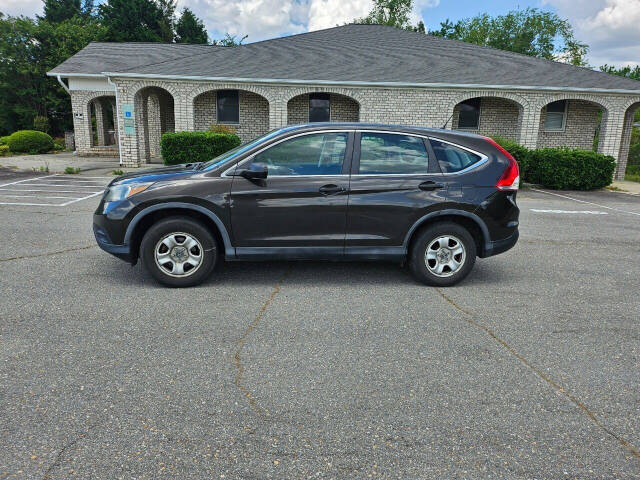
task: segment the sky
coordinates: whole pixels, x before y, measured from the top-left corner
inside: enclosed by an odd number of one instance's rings
[[[618,66],[640,64],[640,0],[522,0],[518,1],[496,0],[414,0],[413,23],[423,20],[428,29],[437,29],[442,21],[449,19],[453,21],[485,12],[495,16],[516,8],[535,7],[554,12],[569,20],[575,31],[576,38],[590,46],[588,60],[591,65],[598,66],[606,63]],[[252,42],[270,38],[326,28],[345,23],[355,18],[364,16],[371,10],[372,0],[178,0],[179,10],[187,6],[203,19],[211,38],[222,38],[226,32],[238,36],[249,35],[245,42]],[[0,0],[0,13],[31,16],[42,11],[42,0]]]

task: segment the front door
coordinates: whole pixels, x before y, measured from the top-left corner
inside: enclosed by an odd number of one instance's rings
[[[236,253],[240,257],[265,254],[287,258],[330,257],[343,254],[346,225],[346,214],[349,185],[348,167],[353,134],[333,131],[308,133],[286,139],[255,154],[250,160],[240,163],[237,168],[267,168],[267,178],[263,180],[251,180],[238,176],[234,177],[231,195],[231,224]]]
[[[403,133],[365,131],[356,134],[350,191],[346,245],[346,254],[355,254],[371,251],[371,247],[378,247],[378,256],[400,253],[406,235],[415,221],[436,208],[436,204],[447,202],[447,180],[441,173],[435,158],[430,158],[427,140],[421,137]]]

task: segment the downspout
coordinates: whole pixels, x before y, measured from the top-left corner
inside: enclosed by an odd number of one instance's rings
[[[123,164],[122,155],[122,144],[121,146],[122,138],[121,140],[122,134],[120,130],[120,115],[119,117],[120,110],[120,106],[118,93],[118,89],[116,84],[112,82],[111,77],[107,76],[107,82],[114,87],[115,91],[116,107],[116,112],[117,127],[118,135],[119,161],[120,166],[124,165]]]
[[[69,87],[64,83],[64,82],[61,77],[61,75],[57,75],[57,79],[59,83],[67,93],[70,97],[71,95]],[[74,150],[74,155],[77,154],[77,149]],[[74,144],[75,146],[75,142],[74,140]]]

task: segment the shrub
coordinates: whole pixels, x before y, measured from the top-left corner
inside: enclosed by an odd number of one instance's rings
[[[236,134],[218,133],[205,131],[203,132],[186,132],[166,133],[162,135],[161,144],[161,151],[164,165],[170,165],[207,161],[241,144],[240,139]]]
[[[529,166],[529,161],[532,151],[514,141],[500,137],[493,137],[493,139],[513,156],[517,161],[519,166],[521,182],[531,182],[528,178],[530,165]]]
[[[112,174],[116,176],[120,176],[124,174],[124,171],[120,169],[116,169],[112,171]]]
[[[11,151],[15,153],[28,153],[32,154],[39,153],[45,153],[53,149],[53,141],[50,135],[40,131],[28,130],[23,130],[12,133],[9,137],[7,143]]]
[[[33,124],[34,130],[43,132],[48,133],[49,131],[49,121],[47,117],[43,116],[36,116],[35,118],[34,116]]]
[[[216,133],[218,133],[235,134],[237,130],[235,127],[227,125],[221,124],[212,124],[210,127],[210,131]]]
[[[70,167],[66,167],[64,171],[65,174],[76,174],[80,173],[81,169],[72,167],[68,166]]]
[[[1,136],[0,139],[0,145],[7,145],[9,137],[10,136]]]
[[[57,151],[65,150],[66,148],[66,144],[64,138],[53,138],[53,142],[54,146],[53,149]]]
[[[10,152],[9,146],[7,145],[0,145],[0,156],[5,156],[9,154]]]
[[[545,148],[531,151],[529,162],[529,181],[551,189],[590,190],[602,188],[612,183],[615,166],[615,161],[613,157],[586,150],[582,150],[563,148]]]

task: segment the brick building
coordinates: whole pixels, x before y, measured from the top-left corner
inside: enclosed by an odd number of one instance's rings
[[[48,73],[56,77],[71,94],[76,145],[79,155],[119,155],[124,166],[140,166],[160,156],[160,135],[170,131],[206,130],[215,124],[233,125],[244,141],[283,126],[310,121],[356,121],[452,128],[511,138],[528,147],[565,146],[596,150],[617,158],[617,178],[624,176],[634,112],[640,105],[640,82],[574,66],[378,25],[348,25],[334,28],[234,47],[174,44],[120,43],[93,43]]]

